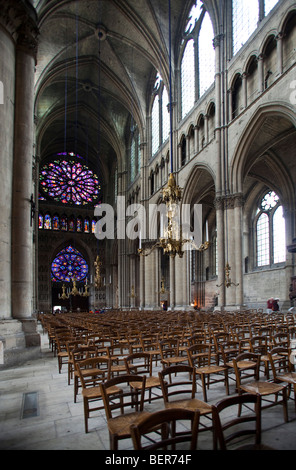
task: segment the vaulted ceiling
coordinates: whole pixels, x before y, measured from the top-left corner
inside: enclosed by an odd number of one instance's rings
[[[157,71],[161,73],[163,79],[168,87],[169,77],[169,25],[171,25],[172,39],[183,33],[193,0],[172,0],[171,5],[171,17],[169,13],[169,0],[38,0],[34,2],[38,14],[40,34],[35,78],[35,111],[37,131],[37,147],[41,160],[49,157],[56,152],[71,151],[82,155],[91,162],[106,183],[116,160],[119,164],[120,171],[126,169],[126,150],[132,127],[135,123],[144,129],[148,102],[147,97],[152,93]],[[172,50],[172,62],[176,51]]]

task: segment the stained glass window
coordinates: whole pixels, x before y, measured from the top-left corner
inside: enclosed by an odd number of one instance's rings
[[[61,251],[56,257],[53,262],[51,267],[52,279],[54,281],[67,282],[71,282],[74,277],[78,282],[83,280],[88,274],[88,267],[87,263],[80,252],[76,249],[70,245]]]
[[[88,217],[86,219],[85,217],[84,224],[84,231],[85,233],[89,233],[90,231],[90,221]]]
[[[45,214],[44,221],[44,229],[51,230],[52,228],[52,223],[50,214]]]
[[[54,215],[53,218],[53,230],[58,231],[60,229],[59,218],[57,215]]]
[[[270,263],[269,250],[269,222],[267,214],[263,213],[259,218],[257,224],[257,265],[260,266],[268,265]]]
[[[191,110],[194,105],[195,97],[195,77],[194,54],[194,42],[195,41],[191,40],[187,43],[182,60],[181,66],[182,100],[182,118]]]
[[[68,223],[67,216],[63,215],[60,220],[60,226],[62,231],[67,231],[68,229]]]
[[[280,203],[279,196],[273,191],[268,191],[261,200],[256,215],[257,220],[256,225],[257,247],[257,266],[261,267],[276,263],[286,262],[286,237],[285,220],[283,214],[283,209]]]
[[[169,135],[170,127],[170,114],[168,108],[169,102],[169,98],[168,93],[165,87],[164,86],[162,97],[162,123],[163,121],[162,128],[162,142],[164,142],[168,139]]]
[[[286,262],[286,240],[285,220],[283,216],[283,209],[280,205],[276,210],[273,217],[273,243],[274,259],[274,263]]]
[[[84,165],[79,162],[63,160],[56,160],[43,166],[40,173],[40,182],[43,193],[56,201],[66,204],[83,205],[95,202],[99,197],[100,187],[98,178],[94,172],[85,165]]]
[[[130,166],[131,168],[130,173],[130,178],[132,182],[134,181],[136,174],[136,144],[134,136],[133,135],[131,146],[131,153]]]
[[[154,100],[154,102],[152,110],[152,116],[151,118],[152,122],[151,127],[152,125],[152,155],[154,155],[157,151],[159,147],[159,96],[157,95]]]
[[[189,19],[185,31],[188,37],[184,50],[181,65],[181,116],[183,118],[190,112],[194,105],[196,100],[203,95],[214,82],[215,74],[215,52],[213,44],[214,32],[210,16],[203,5],[203,1],[196,1],[191,10],[189,15]]]
[[[232,0],[232,11],[233,33],[233,54],[235,55],[244,44],[245,44],[257,27],[259,19],[259,0]]]
[[[68,229],[70,232],[74,232],[75,230],[75,217],[73,216],[72,215],[69,219],[68,225]]]
[[[152,109],[151,120],[152,146],[152,156],[157,152],[160,146],[167,140],[169,136],[170,126],[170,116],[168,108],[169,102],[169,97],[168,92],[163,82],[161,75],[158,72],[154,86],[154,100]],[[139,160],[139,169],[141,164],[140,159]]]
[[[83,230],[83,221],[81,217],[77,217],[76,226],[77,233],[78,232],[82,232]]]
[[[208,12],[206,12],[202,24],[199,36],[199,52],[198,56],[199,64],[199,93],[201,97],[209,87],[214,83],[215,73],[215,51],[213,46],[213,42],[214,34],[212,23]]]
[[[39,229],[43,229],[43,219],[44,219],[42,214],[40,212],[39,217]]]

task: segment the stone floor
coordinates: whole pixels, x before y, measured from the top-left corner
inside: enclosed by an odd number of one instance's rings
[[[75,404],[73,400],[73,385],[68,385],[67,378],[67,370],[65,366],[59,375],[56,360],[48,346],[47,335],[43,335],[40,326],[40,331],[42,339],[42,354],[41,358],[28,362],[22,366],[0,371],[0,450],[109,450],[109,440],[104,411],[99,411],[89,419],[89,433],[84,433],[84,423],[82,399],[80,394]],[[282,405],[263,411],[262,427],[263,429],[262,442],[276,450],[296,450],[296,415],[293,401],[289,399],[289,422],[285,423],[283,419]],[[212,435],[209,430],[200,434],[198,445],[199,450],[212,450]],[[209,389],[208,400],[210,404],[215,403],[225,395],[223,388],[216,386]],[[30,402],[24,403],[24,396],[30,392],[37,400],[37,413],[31,413]],[[162,398],[147,406],[150,411],[162,408]],[[120,450],[132,449],[131,440],[120,441]],[[230,394],[235,394],[234,385],[231,384]],[[203,399],[200,391],[198,398]]]

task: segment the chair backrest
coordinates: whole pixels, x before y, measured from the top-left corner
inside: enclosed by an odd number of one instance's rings
[[[100,383],[109,379],[110,375],[110,361],[107,357],[99,356],[85,359],[77,363],[77,369],[79,376],[81,382],[82,388],[95,387],[99,387]]]
[[[175,338],[168,338],[159,342],[159,347],[160,351],[161,359],[164,359],[170,357],[178,357],[179,355],[179,340]]]
[[[70,351],[70,356],[72,360],[74,365],[74,369],[76,369],[78,363],[86,359],[97,356],[97,350],[96,346],[92,345],[93,346],[88,346],[84,345],[86,346],[79,346],[75,348]]]
[[[193,345],[187,348],[187,352],[189,364],[192,367],[199,367],[206,366],[210,365],[211,359],[211,349],[210,345],[206,344],[193,344]]]
[[[227,397],[219,402],[215,405],[212,405],[213,426],[214,444],[214,450],[226,450],[229,443],[240,437],[254,435],[255,437],[255,444],[261,444],[261,399],[259,395],[243,394],[231,397]],[[245,415],[237,416],[237,410],[236,406],[242,406],[243,404],[247,405],[254,404],[254,409],[255,413],[251,412]],[[249,423],[253,423],[252,427],[246,427],[243,423]],[[234,407],[233,413],[229,411],[230,407]],[[226,408],[227,412],[223,413]]]
[[[128,412],[130,413],[136,411],[143,411],[144,405],[144,396],[145,392],[146,376],[126,375],[120,375],[110,379],[105,382],[100,384],[100,387],[107,419],[111,419],[118,415],[124,414]],[[111,388],[115,393],[110,393]]]
[[[289,333],[281,332],[277,332],[279,333],[274,334],[272,338],[274,346],[275,347],[280,347],[280,346],[289,348],[290,344],[290,340]]]
[[[289,356],[289,350],[287,347],[277,346],[279,347],[274,347],[268,354],[272,371],[273,377],[276,382],[277,378],[277,377],[285,373],[290,372],[293,370],[293,366],[290,361]]]
[[[220,352],[221,349],[220,348],[221,343],[224,343],[230,340],[231,340],[231,334],[226,332],[218,332],[213,335],[214,342],[216,350],[216,352]]]
[[[195,344],[203,344],[205,342],[206,338],[206,337],[204,333],[196,333],[189,337],[188,338],[188,344],[191,346]]]
[[[155,450],[162,449],[167,450],[171,448],[175,450],[175,445],[178,443],[190,442],[190,450],[196,450],[197,444],[200,413],[197,411],[182,409],[166,409],[152,413],[148,416],[142,419],[137,425],[133,424],[130,429],[134,447],[135,450]],[[184,426],[188,420],[190,422],[190,426],[187,431],[184,431]],[[178,430],[178,423],[181,422],[182,430]],[[146,444],[144,441],[147,436]],[[183,444],[181,449],[184,450]]]
[[[147,376],[151,376],[152,374],[152,356],[148,353],[143,352],[139,352],[130,355],[124,358],[125,363],[128,374],[141,375],[146,374]]]
[[[238,388],[241,384],[243,379],[250,380],[248,379],[252,378],[256,380],[259,380],[260,355],[261,354],[246,352],[238,355],[232,359],[233,366],[235,371],[236,379],[236,385]],[[241,366],[245,364],[246,368]]]
[[[240,341],[234,340],[230,340],[220,345],[220,346],[223,362],[225,363],[230,361],[239,354],[241,345],[242,344]]]
[[[190,366],[183,364],[181,365],[171,366],[164,369],[158,373],[161,385],[164,401],[166,403],[172,401],[172,397],[176,398],[185,397],[191,399],[195,397],[196,391],[196,374],[195,367]]]
[[[260,354],[265,355],[267,354],[267,350],[268,346],[267,341],[268,340],[267,336],[259,335],[258,335],[251,337],[249,340],[250,348],[251,352]]]

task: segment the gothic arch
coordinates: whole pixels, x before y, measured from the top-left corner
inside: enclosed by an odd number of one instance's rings
[[[295,132],[296,122],[295,113],[291,106],[278,102],[273,102],[259,107],[247,124],[244,131],[242,133],[233,155],[230,168],[230,176],[231,188],[233,193],[243,193],[244,179],[250,169],[257,159],[261,156],[281,139],[287,137]],[[268,124],[268,120],[278,119],[281,123],[281,130],[275,129],[273,137],[269,134],[268,139],[261,135],[261,142],[256,142],[256,136],[260,130],[262,135],[263,126]]]

